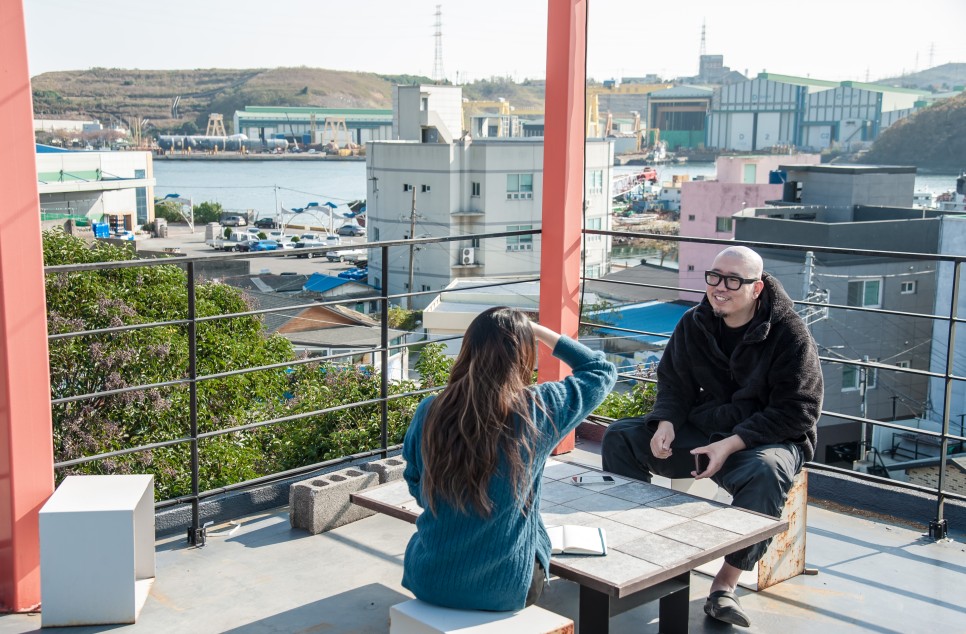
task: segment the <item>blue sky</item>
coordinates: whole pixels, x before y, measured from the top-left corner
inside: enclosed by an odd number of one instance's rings
[[[486,77],[540,78],[546,73],[546,0],[488,0],[484,2],[432,0],[275,0],[269,3],[240,0],[24,0],[31,74],[96,67],[157,69],[304,66],[344,70],[431,75],[433,70],[435,6],[442,5],[443,64],[447,79],[458,82]],[[966,62],[966,0],[813,0],[802,2],[695,0],[656,3],[645,0],[589,0],[588,76],[599,80],[652,73],[667,77],[697,74],[702,21],[706,23],[706,49],[709,54],[723,54],[727,67],[754,75],[762,71],[834,80],[873,80],[948,62]]]

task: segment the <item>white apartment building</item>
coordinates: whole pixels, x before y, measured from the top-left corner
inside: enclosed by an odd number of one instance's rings
[[[471,235],[541,228],[543,179],[543,137],[475,140],[462,130],[461,87],[448,86],[398,86],[394,94],[394,129],[399,135],[399,140],[370,142],[367,146],[367,209],[370,241],[402,240],[414,237],[466,236],[465,240],[415,247],[413,252],[412,289],[428,294],[413,299],[412,307],[423,308],[455,279],[539,276],[540,258],[540,236],[534,235],[479,239]],[[610,230],[610,190],[613,142],[594,138],[586,143],[586,228]],[[593,278],[608,272],[609,237],[591,235],[585,239],[584,274]],[[409,247],[396,247],[389,250],[389,294],[405,293],[409,288]],[[370,251],[369,283],[380,288],[386,282],[380,278],[382,259],[380,250]]]

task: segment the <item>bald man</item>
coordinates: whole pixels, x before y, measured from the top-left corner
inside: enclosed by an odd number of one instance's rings
[[[647,417],[616,420],[606,431],[601,445],[604,470],[649,482],[653,473],[670,478],[710,478],[733,496],[733,505],[779,518],[796,473],[813,457],[824,385],[815,343],[779,281],[763,272],[762,258],[748,247],[732,246],[720,252],[705,275],[706,293],[700,304],[686,312],[674,330],[657,369],[658,391],[655,407]],[[711,587],[704,609],[710,617],[747,628],[751,623],[734,593],[741,570],[751,570],[767,549],[768,540],[727,556]]]

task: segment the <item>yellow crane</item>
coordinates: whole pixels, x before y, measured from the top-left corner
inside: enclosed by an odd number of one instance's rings
[[[498,136],[503,137],[505,132],[504,123],[504,118],[510,116],[512,110],[508,101],[502,97],[495,101],[482,101],[464,100],[463,105],[463,122],[464,132],[471,132],[472,117],[476,115],[483,114],[484,111],[496,109],[499,117],[499,123]]]

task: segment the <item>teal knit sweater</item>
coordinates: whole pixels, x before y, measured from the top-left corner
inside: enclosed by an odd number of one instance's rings
[[[484,518],[472,512],[463,514],[438,499],[436,515],[426,510],[416,521],[417,530],[406,549],[402,584],[421,600],[450,608],[505,611],[523,609],[537,559],[549,571],[550,541],[540,515],[541,474],[553,447],[599,405],[616,381],[616,369],[604,356],[567,337],[561,337],[552,353],[572,368],[572,375],[559,382],[547,382],[533,387],[546,412],[534,407],[532,414],[539,435],[535,440],[533,469],[529,476],[534,495],[534,506],[526,516],[521,513],[506,474],[506,464],[502,459],[487,489],[495,507],[490,517]],[[424,467],[421,452],[421,437],[424,419],[433,396],[420,402],[405,437],[403,455],[407,462],[404,473],[410,492],[423,507],[420,477]]]

